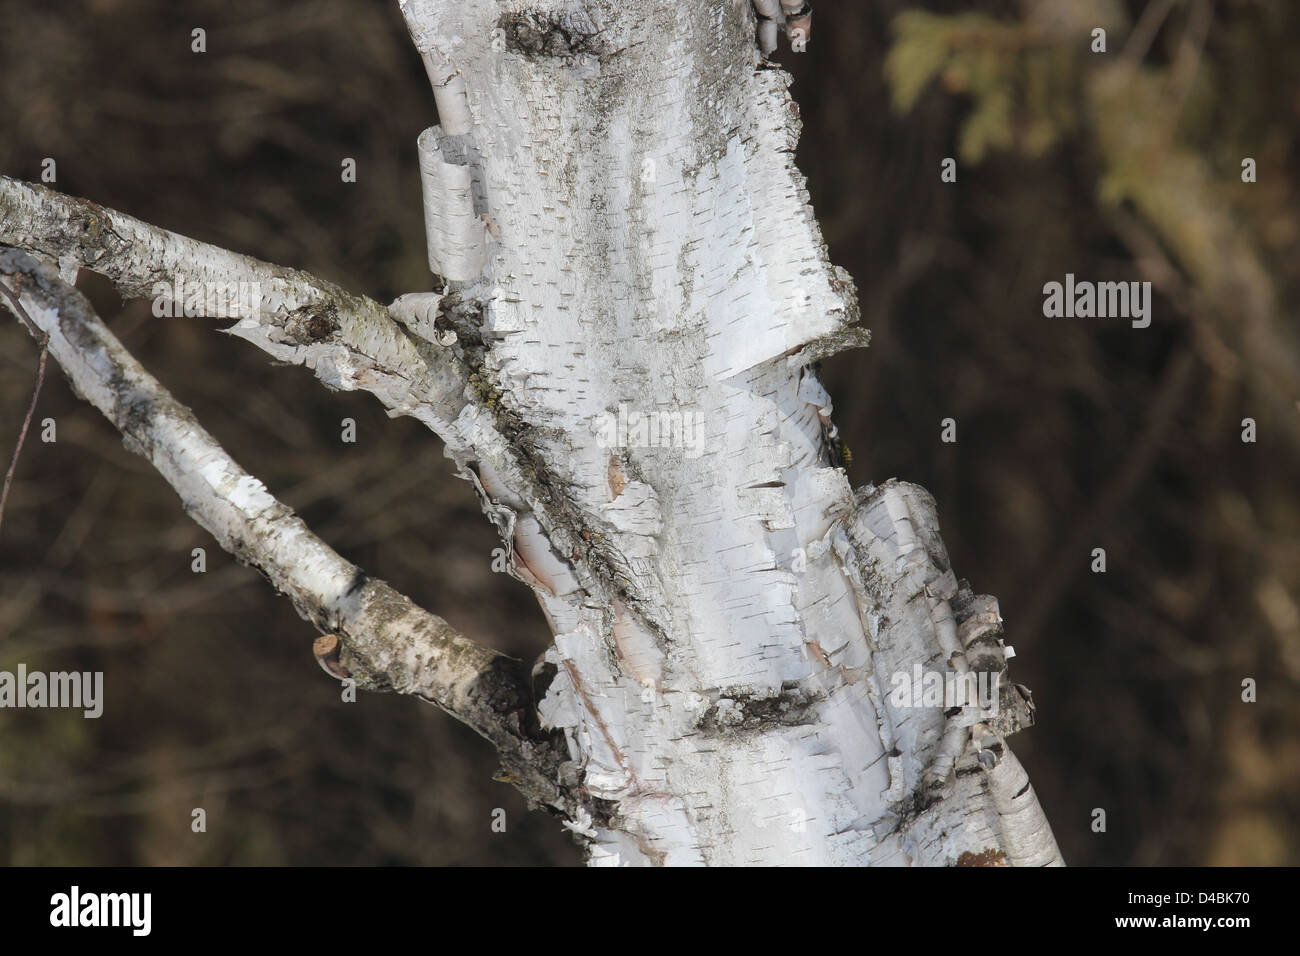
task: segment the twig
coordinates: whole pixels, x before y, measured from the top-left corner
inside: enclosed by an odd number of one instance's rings
[[[1197,0],[1191,12],[1188,26],[1180,40],[1178,52],[1172,66],[1168,96],[1172,107],[1167,113],[1167,122],[1171,128],[1175,125],[1189,94],[1203,56],[1205,44],[1213,22],[1213,8],[1209,0]]]
[[[1177,0],[1151,0],[1144,9],[1140,18],[1122,52],[1121,57],[1129,67],[1136,67],[1145,57],[1160,28],[1175,4]]]
[[[4,477],[3,488],[0,492],[0,527],[2,527],[7,500],[20,455],[35,411],[44,379],[48,352],[48,337],[32,320],[22,305],[17,295],[2,282],[0,288],[9,301],[10,307],[36,338],[41,347],[35,384],[29,404],[9,467]]]
[[[1196,346],[1203,361],[1219,375],[1233,381],[1242,375],[1241,360],[1220,336],[1210,315],[1216,308],[1182,273],[1169,258],[1148,226],[1137,216],[1117,206],[1107,216],[1112,229],[1129,249],[1138,268],[1179,310],[1190,319]]]

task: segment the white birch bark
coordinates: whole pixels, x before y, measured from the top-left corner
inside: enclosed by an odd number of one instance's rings
[[[19,251],[0,247],[0,298],[48,348],[76,391],[121,431],[125,446],[148,460],[177,493],[187,513],[237,559],[256,569],[324,634],[312,647],[323,670],[366,690],[405,693],[439,706],[496,745],[504,773],[535,801],[572,816],[578,808],[560,785],[562,758],[550,742],[534,734],[528,683],[517,662],[457,634],[447,623],[341,557],[309,530],[301,519],[271,495],[262,482],[242,469],[181,404],[133,358],[92,310],[87,299],[61,279],[56,268]]]
[[[848,277],[831,265],[792,157],[798,125],[785,74],[761,62],[749,2],[548,2],[403,0],[403,12],[455,134],[434,126],[420,138],[431,265],[447,264],[443,313],[457,329],[459,355],[481,382],[496,425],[524,455],[523,468],[505,474],[480,461],[478,476],[494,507],[509,510],[520,574],[533,585],[557,636],[543,666],[551,681],[539,708],[545,724],[563,730],[593,805],[572,827],[587,839],[594,864],[955,863],[962,857],[1060,860],[1031,791],[995,786],[1018,768],[994,725],[969,709],[946,719],[939,708],[892,711],[884,695],[894,674],[918,664],[957,671],[968,667],[950,600],[959,596],[924,495],[897,484],[856,497],[827,451],[830,402],[808,365],[831,348],[853,342],[854,294]],[[988,643],[993,625],[966,629]]]
[[[831,264],[792,157],[799,124],[785,74],[762,61],[750,0],[552,0],[526,5],[510,0],[403,0],[401,7],[428,72],[441,120],[418,141],[433,291],[403,296],[388,309],[303,275],[212,248],[42,188],[0,179],[0,242],[105,272],[127,294],[145,294],[156,279],[193,271],[221,281],[255,277],[268,293],[233,331],[278,359],[310,366],[328,387],[371,390],[394,414],[413,414],[440,435],[511,548],[514,574],[534,589],[556,637],[534,674],[541,698],[519,713],[521,687],[491,658],[411,611],[417,626],[395,629],[372,617],[340,628],[333,584],[294,598],[307,617],[341,631],[344,658],[392,687],[436,701],[498,744],[509,778],[536,803],[561,814],[598,864],[1054,864],[1061,858],[1028,779],[1003,738],[1033,720],[1027,692],[1002,680],[996,713],[975,707],[909,706],[891,696],[899,674],[1007,674],[997,605],[955,579],[942,545],[932,499],[899,481],[853,491],[837,462],[829,397],[814,375],[816,359],[864,342],[851,280]],[[222,462],[221,496],[251,486],[205,443],[150,425],[165,463],[185,450]],[[807,42],[809,18],[801,4],[779,4],[791,41]],[[75,382],[96,368],[77,359],[77,336],[57,358]],[[244,521],[257,548],[273,544],[257,513]],[[45,303],[47,332],[58,328],[60,303]],[[469,670],[423,666],[448,653]],[[350,573],[326,555],[331,582]],[[168,480],[192,491],[182,466]]]

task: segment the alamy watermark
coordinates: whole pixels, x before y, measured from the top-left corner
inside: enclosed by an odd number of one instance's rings
[[[189,279],[179,274],[170,282],[155,282],[151,289],[153,316],[160,318],[166,317],[249,318],[259,314],[263,297],[260,283],[245,281],[215,282]]]
[[[82,709],[85,718],[98,719],[103,713],[103,672],[55,672],[29,671],[26,664],[20,663],[16,672],[0,670],[0,708],[61,708]]]
[[[67,893],[56,893],[51,898],[50,926],[58,928],[98,927],[113,927],[130,928],[135,937],[149,936],[151,931],[152,894],[147,892],[117,893],[102,893],[84,892],[74,884]]]
[[[1043,315],[1050,318],[1129,318],[1133,328],[1147,328],[1151,321],[1151,282],[1105,282],[1077,281],[1073,273],[1068,273],[1064,283],[1052,281],[1043,286]]]
[[[705,428],[703,412],[659,411],[645,412],[629,409],[626,404],[619,404],[617,414],[607,411],[596,417],[596,429],[598,444],[603,448],[661,447],[684,449],[688,458],[698,458],[704,451]]]
[[[996,716],[999,710],[999,689],[1001,674],[993,671],[969,671],[965,672],[924,670],[919,662],[910,671],[896,671],[891,677],[888,699],[891,705],[898,708],[925,707],[941,707],[946,710],[976,706],[988,716]]]

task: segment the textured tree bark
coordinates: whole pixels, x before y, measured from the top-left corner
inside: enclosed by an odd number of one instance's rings
[[[566,820],[597,864],[1060,864],[1060,855],[1032,788],[1004,738],[1033,721],[1028,691],[1010,683],[996,600],[976,595],[951,572],[931,497],[900,481],[852,490],[840,465],[829,397],[814,375],[819,358],[865,342],[850,278],[831,264],[792,156],[799,126],[786,75],[761,58],[750,0],[502,3],[497,0],[404,0],[400,6],[428,71],[441,121],[418,141],[433,290],[405,295],[387,308],[304,275],[207,246],[42,188],[0,178],[0,240],[61,264],[99,269],[132,296],[176,277],[257,283],[255,308],[230,330],[280,360],[309,366],[328,388],[369,390],[395,414],[414,415],[439,435],[508,545],[511,572],[536,592],[556,639],[529,679],[341,560],[245,473],[132,360],[52,267],[4,254],[0,273],[14,278],[65,373],[150,458],[221,544],[262,569],[330,639],[320,646],[328,670],[435,702],[497,744],[507,780]],[[922,696],[928,680],[993,688],[978,700]]]
[[[443,123],[420,136],[430,263],[439,276],[439,326],[456,331],[456,354],[473,371],[481,397],[471,405],[489,448],[506,435],[509,453],[462,458],[513,545],[516,574],[535,588],[557,638],[537,671],[549,683],[539,706],[543,724],[563,731],[591,805],[571,826],[588,840],[593,863],[954,863],[964,859],[1059,862],[1059,854],[1027,780],[1000,738],[1027,719],[1024,696],[1004,681],[1000,715],[967,708],[891,706],[888,690],[915,665],[952,673],[969,670],[968,646],[986,674],[1005,674],[996,603],[961,590],[947,565],[929,496],[901,483],[854,493],[834,460],[829,399],[809,366],[830,351],[861,342],[851,281],[830,263],[792,156],[799,126],[786,75],[761,60],[749,2],[539,3],[403,1],[402,10],[429,72]]]

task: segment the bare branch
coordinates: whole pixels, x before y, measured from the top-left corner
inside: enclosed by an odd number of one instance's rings
[[[122,432],[126,446],[149,460],[179,495],[187,512],[238,560],[258,569],[290,601],[304,618],[339,638],[335,676],[354,679],[362,688],[410,694],[436,704],[499,747],[508,779],[535,801],[559,807],[563,793],[555,783],[559,760],[548,740],[528,738],[533,708],[527,677],[516,661],[463,637],[442,620],[341,557],[309,530],[303,521],[233,460],[185,407],[177,401],[130,354],[97,317],[85,297],[62,281],[54,267],[16,250],[0,250],[0,276],[21,276],[20,302],[37,329],[48,337],[48,349],[78,391]]]
[[[119,212],[36,185],[0,176],[0,246],[9,245],[64,263],[74,262],[107,276],[124,296],[146,296],[172,304],[167,289],[179,283],[246,284],[254,290],[255,312],[227,330],[280,361],[309,368],[328,387],[340,390],[362,389],[373,394],[394,414],[411,415],[444,440],[449,454],[478,493],[489,516],[505,533],[515,520],[481,485],[479,475],[494,483],[498,499],[508,486],[520,497],[509,499],[518,511],[533,510],[545,528],[557,525],[548,488],[535,488],[534,469],[522,467],[517,452],[498,429],[495,415],[483,413],[483,386],[475,383],[453,331],[435,329],[440,296],[426,292],[401,296],[389,309],[363,296],[355,296],[309,274],[267,263],[160,229]],[[559,537],[560,548],[571,554],[577,544]]]
[[[71,261],[107,276],[123,296],[173,303],[172,290],[182,283],[239,284],[254,292],[255,311],[229,330],[279,360],[309,367],[326,386],[341,390],[361,389],[372,392],[390,409],[417,417],[454,447],[462,445],[452,424],[466,404],[464,394],[469,375],[455,354],[412,335],[380,302],[352,294],[305,272],[274,265],[164,230],[86,200],[66,196],[46,187],[0,176],[0,244],[36,253],[62,263]]]

